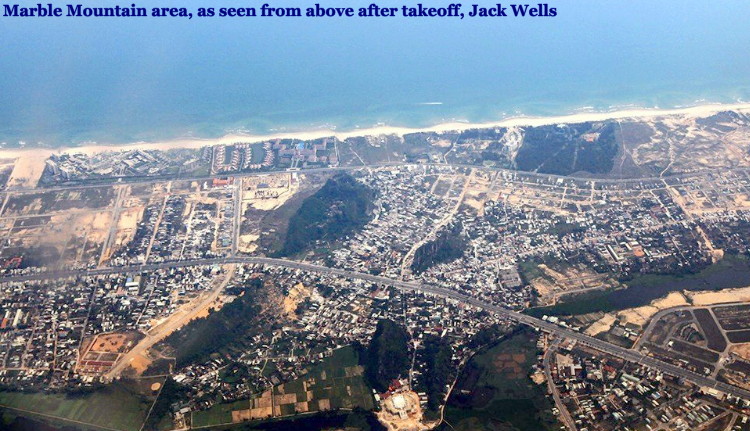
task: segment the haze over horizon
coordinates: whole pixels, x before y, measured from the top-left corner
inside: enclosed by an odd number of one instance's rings
[[[262,133],[280,129],[307,129],[328,125],[345,129],[382,123],[410,127],[426,126],[448,120],[489,121],[517,112],[532,115],[560,115],[585,106],[601,111],[617,104],[667,108],[701,101],[724,102],[750,99],[750,57],[741,54],[750,44],[750,32],[744,19],[750,12],[750,3],[734,0],[721,3],[721,7],[704,3],[632,1],[615,6],[592,0],[552,3],[558,10],[558,17],[538,19],[509,18],[437,19],[379,18],[113,18],[1,19],[0,36],[6,43],[1,67],[0,142],[28,141],[64,144],[90,140],[120,142],[191,135],[211,138],[234,128]],[[242,5],[225,1],[213,7]],[[190,0],[183,5],[193,8],[201,4]],[[344,0],[325,5],[353,5]],[[108,1],[87,6],[115,5]]]

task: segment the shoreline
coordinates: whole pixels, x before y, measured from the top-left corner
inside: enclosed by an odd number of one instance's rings
[[[440,123],[433,126],[416,128],[393,126],[380,126],[342,131],[319,129],[309,131],[289,132],[281,132],[269,134],[247,134],[235,133],[216,138],[180,138],[162,141],[146,142],[136,142],[125,144],[95,144],[72,147],[46,148],[25,148],[0,149],[0,159],[15,159],[23,157],[48,157],[53,154],[74,154],[78,153],[91,154],[114,151],[124,151],[140,149],[168,150],[181,148],[192,149],[221,144],[229,144],[240,141],[258,142],[279,139],[288,139],[311,140],[332,137],[342,140],[355,137],[387,135],[396,135],[401,136],[412,133],[429,132],[440,133],[499,127],[534,127],[558,124],[570,124],[594,121],[655,118],[680,115],[697,118],[708,116],[724,111],[750,111],[750,103],[715,103],[682,108],[659,109],[655,108],[637,108],[599,112],[576,112],[564,115],[543,117],[521,116],[504,118],[497,121],[479,123],[457,122]]]

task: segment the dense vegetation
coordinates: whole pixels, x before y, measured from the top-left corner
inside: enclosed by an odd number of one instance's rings
[[[282,420],[272,420],[225,427],[211,428],[215,430],[248,431],[293,431],[302,430],[311,431],[341,429],[355,431],[385,431],[386,429],[377,419],[373,413],[357,408],[350,411],[332,411],[324,412],[309,416],[303,416]]]
[[[485,346],[498,341],[505,335],[507,331],[497,324],[482,327],[476,334],[470,338],[466,346],[470,349],[474,349]]]
[[[599,174],[611,172],[618,149],[618,145],[616,137],[616,124],[612,122],[603,125],[596,123],[584,123],[560,126],[554,125],[526,128],[523,143],[517,154],[515,161],[518,169],[543,173],[566,175],[582,171]],[[596,134],[596,140],[590,141]]]
[[[370,343],[361,358],[365,369],[365,376],[372,387],[381,392],[386,391],[392,380],[407,374],[410,366],[410,361],[408,344],[409,336],[404,328],[391,320],[384,319],[379,321],[376,330]]]
[[[462,234],[463,226],[459,223],[455,223],[448,228],[443,230],[438,234],[437,238],[424,244],[416,250],[411,268],[415,273],[420,273],[437,264],[449,262],[462,257],[467,245],[467,240]]]
[[[153,406],[151,411],[142,429],[148,431],[152,430],[156,431],[163,428],[166,423],[171,429],[172,421],[170,407],[175,402],[180,400],[187,392],[187,388],[179,384],[169,377],[165,381],[157,399]]]
[[[538,353],[536,346],[536,336],[533,330],[522,328],[482,349],[472,357],[460,374],[446,406],[446,421],[451,426],[443,425],[439,430],[474,431],[492,430],[515,431],[542,431],[558,429],[558,425],[551,411],[551,405],[545,394],[543,386],[536,385],[528,377]]]
[[[374,191],[357,181],[348,174],[340,174],[330,178],[320,190],[305,200],[295,214],[290,218],[288,228],[281,255],[293,255],[306,250],[319,241],[335,241],[348,235],[364,226],[370,219],[374,196]]]
[[[170,346],[174,348],[177,367],[182,367],[188,364],[205,360],[213,353],[220,352],[235,342],[243,338],[248,334],[249,328],[255,328],[262,327],[263,323],[257,320],[260,308],[254,297],[254,293],[263,286],[261,279],[255,279],[251,284],[244,286],[244,290],[235,300],[204,318],[194,320],[186,326],[170,335],[165,341]]]
[[[444,339],[436,336],[427,336],[424,342],[424,350],[421,354],[426,364],[427,368],[423,375],[423,382],[428,398],[428,402],[427,406],[428,410],[435,412],[439,409],[445,394],[445,387],[451,382],[454,372],[451,361],[452,351],[450,344]]]
[[[404,146],[403,144],[404,157],[407,162],[415,162],[421,159],[429,160],[429,154],[431,151],[433,142],[437,139],[437,135],[432,132],[421,132],[417,133],[407,134],[403,136]]]

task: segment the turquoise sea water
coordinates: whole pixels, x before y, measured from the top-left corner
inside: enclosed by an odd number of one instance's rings
[[[511,115],[560,115],[580,109],[605,110],[628,105],[665,108],[707,102],[750,101],[750,3],[746,0],[703,1],[605,0],[550,1],[559,12],[556,18],[409,19],[401,18],[132,18],[0,18],[0,142],[57,145],[70,145],[85,141],[118,142],[190,136],[212,137],[236,130],[259,132],[336,127],[339,131],[376,125],[426,126],[449,120],[476,122],[494,120]],[[168,2],[137,2],[136,6],[259,6],[264,2],[175,0]],[[319,1],[326,5],[364,6],[370,3],[352,0]],[[272,5],[305,7],[317,1],[286,0]],[[86,6],[115,5],[111,0],[87,0]],[[381,0],[381,5],[415,4]],[[449,4],[430,0],[430,7]]]

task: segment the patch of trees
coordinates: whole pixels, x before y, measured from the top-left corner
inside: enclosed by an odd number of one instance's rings
[[[244,292],[233,301],[225,305],[219,310],[210,314],[204,318],[194,320],[180,330],[169,335],[164,342],[175,349],[176,367],[182,367],[188,364],[207,360],[212,353],[219,352],[248,334],[248,328],[258,327],[261,323],[256,320],[260,311],[260,306],[255,299],[254,292],[261,288],[263,284],[261,279],[256,279],[245,287]]]
[[[385,319],[379,321],[375,332],[361,360],[365,368],[365,375],[371,386],[380,392],[386,391],[392,380],[407,374],[410,364],[408,341],[410,337],[402,326],[390,320]]]
[[[697,124],[706,128],[717,131],[721,133],[727,133],[733,130],[735,130],[736,126],[745,126],[750,124],[750,116],[732,111],[723,111],[706,118],[695,119]]]
[[[158,358],[152,362],[142,374],[144,376],[159,376],[169,374],[171,371],[172,359]]]
[[[586,232],[586,228],[576,223],[559,222],[549,228],[548,233],[553,234],[557,234],[558,238],[562,238],[567,235],[582,233]]]
[[[594,142],[580,141],[577,142],[578,149],[576,162],[572,168],[572,172],[583,171],[593,173],[607,173],[611,171],[614,165],[614,160],[619,149],[616,137],[616,123],[610,123],[598,130],[599,136]]]
[[[424,345],[424,351],[421,353],[426,364],[426,371],[423,375],[425,388],[428,398],[427,408],[432,411],[436,411],[439,409],[445,394],[445,388],[450,382],[454,374],[454,368],[451,361],[452,353],[452,349],[449,343],[442,338],[432,335],[425,338]]]
[[[178,401],[188,393],[188,388],[176,382],[169,376],[165,381],[157,399],[154,404],[150,413],[144,425],[143,429],[147,431],[152,430],[158,430],[160,422],[166,418],[169,418],[171,405]]]
[[[463,228],[462,223],[454,223],[449,228],[445,229],[438,234],[437,238],[424,244],[416,250],[411,267],[412,271],[416,273],[420,273],[437,264],[449,262],[459,258],[463,255],[467,245],[467,241],[462,232]]]
[[[480,156],[481,161],[490,161],[501,162],[506,160],[505,156],[502,154],[496,152],[484,150],[480,153],[481,158]]]
[[[611,122],[606,124],[584,123],[560,126],[554,125],[535,127],[530,127],[525,130],[523,144],[519,150],[515,160],[517,167],[521,170],[560,175],[567,175],[582,171],[598,174],[603,174],[612,171],[614,160],[619,148],[616,137],[616,123]]]
[[[418,133],[405,134],[403,138],[405,146],[408,149],[407,156],[411,155],[412,156],[420,154],[426,155],[432,147],[432,143],[440,139],[440,135],[434,132],[416,132]]]
[[[468,341],[467,346],[468,348],[473,349],[483,347],[500,340],[509,332],[496,323],[492,325],[483,327]]]
[[[295,214],[290,218],[286,237],[280,255],[293,255],[306,250],[319,241],[334,241],[342,238],[361,228],[370,220],[372,211],[375,194],[373,190],[357,181],[348,174],[340,174],[330,178],[320,190],[305,200]]]
[[[494,141],[498,141],[503,138],[508,129],[505,128],[486,128],[482,129],[471,129],[461,132],[458,139],[459,143],[467,141],[475,140]]]

